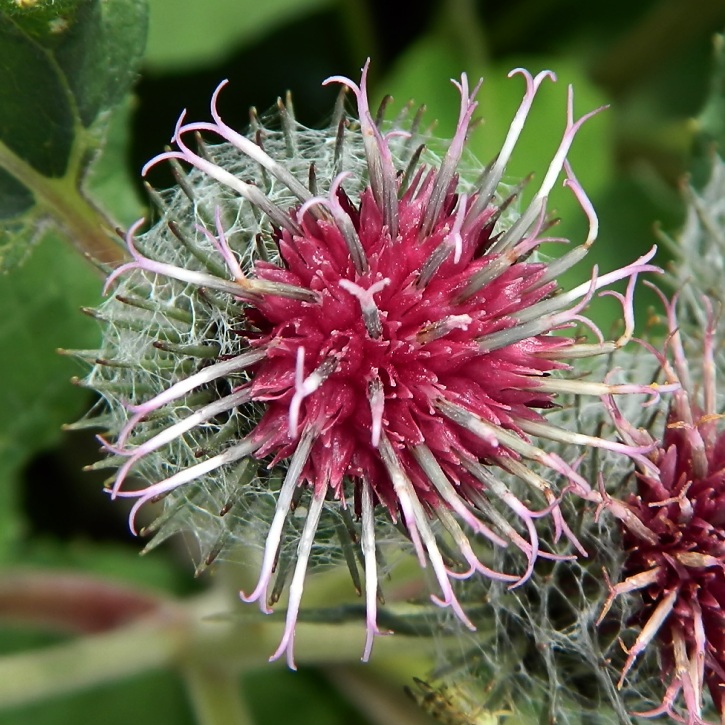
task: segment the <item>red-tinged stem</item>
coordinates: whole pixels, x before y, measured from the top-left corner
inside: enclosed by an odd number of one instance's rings
[[[21,572],[4,575],[0,581],[0,618],[48,629],[87,634],[104,632],[126,625],[143,618],[157,616],[165,601],[156,596],[108,581],[76,573],[44,572]]]

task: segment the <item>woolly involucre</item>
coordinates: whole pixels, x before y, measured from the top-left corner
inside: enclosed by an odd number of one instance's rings
[[[516,70],[527,86],[500,153],[486,170],[464,159],[467,132],[477,104],[464,74],[455,84],[460,93],[460,113],[455,135],[438,157],[428,149],[437,145],[404,110],[392,123],[373,118],[368,105],[365,64],[359,86],[343,76],[327,79],[353,91],[358,119],[347,118],[339,108],[329,129],[314,132],[295,123],[290,104],[279,106],[277,131],[254,118],[247,136],[225,125],[212,98],[213,123],[177,123],[173,150],[155,157],[145,169],[170,160],[179,188],[151,196],[161,215],[151,230],[137,237],[141,221],[125,237],[133,260],[113,271],[106,286],[116,294],[95,314],[106,323],[104,345],[86,384],[102,393],[108,410],[96,421],[107,427],[108,465],[120,467],[110,488],[114,497],[135,498],[130,524],[144,503],[166,497],[165,513],[148,528],[162,535],[189,528],[201,542],[206,562],[232,544],[251,546],[264,537],[258,585],[242,599],[257,602],[266,613],[289,582],[286,628],[275,658],[285,653],[292,668],[294,635],[308,562],[345,558],[359,589],[358,562],[363,568],[368,630],[363,659],[369,657],[377,627],[381,533],[395,531],[410,541],[422,567],[430,566],[442,595],[433,598],[471,626],[454,593],[451,580],[479,574],[518,586],[530,576],[536,558],[561,556],[540,542],[535,521],[550,516],[555,541],[563,535],[582,551],[559,511],[559,499],[566,491],[596,502],[600,494],[540,439],[599,447],[640,458],[645,450],[558,428],[540,414],[562,394],[658,393],[656,386],[578,380],[568,361],[614,351],[632,336],[632,295],[637,274],[658,269],[648,263],[654,252],[569,290],[558,288],[557,277],[584,257],[597,234],[597,216],[565,159],[579,127],[597,111],[574,120],[571,88],[562,140],[530,204],[519,213],[500,181],[538,89],[554,73]],[[537,254],[545,233],[547,197],[562,173],[591,222],[586,242],[547,265]],[[582,313],[593,294],[619,280],[627,280],[627,293],[613,293],[624,306],[625,334],[609,343]],[[523,564],[515,571],[496,571],[481,561],[483,543],[520,548]],[[190,148],[188,142],[198,131],[221,137],[224,143]],[[581,324],[594,330],[594,343],[560,334]],[[548,469],[567,484],[558,492],[540,472]],[[498,471],[517,476],[522,485],[512,489]],[[331,538],[339,534],[340,557],[331,554]],[[143,487],[127,489],[129,474]]]

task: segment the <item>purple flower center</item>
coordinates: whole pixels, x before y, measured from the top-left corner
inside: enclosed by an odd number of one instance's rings
[[[460,469],[459,456],[480,459],[499,452],[497,443],[479,438],[438,413],[438,400],[454,402],[493,424],[520,433],[516,419],[539,420],[532,408],[552,405],[552,395],[536,392],[536,377],[562,365],[541,355],[571,342],[543,334],[494,350],[482,350],[478,339],[516,325],[516,313],[547,297],[556,284],[538,284],[545,265],[519,262],[472,295],[465,295],[470,279],[496,257],[484,254],[491,241],[493,206],[462,232],[456,230],[457,209],[466,199],[451,193],[432,232],[420,240],[419,232],[431,186],[418,176],[419,183],[399,201],[399,238],[392,240],[371,192],[363,192],[359,209],[354,209],[340,190],[337,197],[347,207],[367,262],[365,273],[357,273],[339,228],[327,219],[316,220],[308,210],[301,216],[302,236],[283,231],[278,242],[284,267],[260,262],[254,268],[258,278],[313,290],[316,302],[269,296],[256,303],[248,321],[262,337],[253,344],[269,352],[254,372],[252,399],[267,402],[267,410],[254,433],[264,443],[256,455],[291,456],[300,431],[311,427],[317,435],[303,474],[309,482],[339,488],[344,476],[367,479],[392,513],[398,510],[392,483],[376,450],[382,433],[390,440],[422,500],[439,501],[408,450],[425,441],[451,479],[481,488],[481,484]],[[433,258],[442,261],[427,283],[422,283]],[[458,236],[458,261],[455,256],[454,234]]]

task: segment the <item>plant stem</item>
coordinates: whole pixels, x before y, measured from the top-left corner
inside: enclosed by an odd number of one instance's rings
[[[20,570],[4,572],[0,580],[0,617],[52,630],[92,634],[111,630],[156,614],[167,605],[164,599],[154,594],[98,577],[73,572]]]
[[[70,172],[60,178],[47,177],[37,171],[8,148],[4,143],[0,142],[0,168],[4,169],[33,193],[37,204],[65,231],[67,236],[76,249],[93,262],[103,264],[116,264],[125,260],[126,256],[122,246],[116,239],[114,225],[102,212],[83,196],[77,185],[74,173]]]
[[[0,657],[0,709],[41,701],[47,698],[79,691],[165,666],[175,657],[182,648],[187,637],[186,627],[173,617],[164,622],[154,618],[132,626],[82,638],[41,650]]]
[[[0,617],[10,622],[91,634],[59,645],[0,657],[0,710],[89,688],[162,667],[179,667],[189,683],[193,702],[204,725],[252,723],[237,690],[239,673],[267,666],[267,656],[276,649],[284,627],[284,613],[263,617],[249,609],[247,617],[228,614],[238,603],[232,603],[227,593],[215,589],[182,603],[93,577],[46,572],[20,573],[5,572],[0,580]],[[298,664],[354,663],[360,660],[364,640],[364,618],[343,621],[333,613],[329,621],[322,616],[317,623],[297,623],[295,641]],[[378,638],[375,645],[376,663],[406,655],[424,661],[431,653],[431,637],[399,634]],[[437,648],[461,647],[457,637],[435,639]],[[401,617],[411,606],[403,604]],[[395,604],[386,608],[394,613]]]
[[[196,717],[198,725],[253,725],[254,721],[243,698],[240,679],[237,671],[221,667],[203,666],[190,664],[183,668],[183,675]]]

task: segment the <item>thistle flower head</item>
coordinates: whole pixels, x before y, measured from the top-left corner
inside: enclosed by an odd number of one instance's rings
[[[623,438],[636,445],[654,442],[648,464],[638,468],[636,491],[623,502],[608,501],[609,508],[622,523],[625,558],[621,581],[612,587],[602,617],[618,595],[638,591],[641,600],[631,621],[639,630],[635,642],[629,647],[619,684],[621,688],[637,657],[650,647],[656,647],[666,689],[661,706],[639,715],[652,716],[667,714],[678,721],[694,725],[704,722],[704,696],[708,689],[719,717],[725,720],[725,438],[716,404],[715,365],[713,354],[715,323],[711,305],[705,297],[702,304],[708,322],[701,344],[702,367],[700,385],[694,386],[676,316],[677,295],[670,303],[663,299],[667,309],[669,333],[667,354],[660,358],[667,382],[681,385],[671,398],[662,435],[655,438],[649,431],[629,425],[609,400],[611,414]]]
[[[572,90],[562,140],[530,204],[519,213],[501,179],[540,84],[554,74],[517,71],[527,86],[499,156],[487,169],[467,169],[464,144],[477,103],[464,74],[459,82],[460,112],[456,133],[440,157],[425,150],[432,141],[404,111],[392,124],[373,118],[368,103],[365,66],[360,84],[338,76],[327,80],[353,91],[358,119],[337,115],[330,129],[316,133],[295,123],[289,104],[279,106],[280,131],[262,124],[255,115],[248,136],[225,125],[212,98],[212,123],[177,123],[173,149],[154,158],[144,170],[170,160],[181,188],[152,196],[161,213],[155,227],[137,238],[138,223],[126,235],[133,260],[112,272],[106,287],[117,292],[97,314],[108,323],[102,358],[86,381],[108,400],[109,465],[120,466],[111,486],[113,496],[132,498],[131,525],[143,504],[166,497],[166,511],[150,529],[163,533],[189,526],[206,546],[206,562],[233,543],[249,544],[265,526],[258,586],[241,596],[269,611],[290,576],[286,628],[275,658],[285,654],[293,667],[293,640],[308,564],[331,538],[321,522],[331,516],[356,583],[358,558],[363,568],[367,614],[366,660],[375,637],[379,583],[377,533],[389,521],[410,541],[422,567],[430,566],[442,595],[433,598],[471,626],[453,591],[451,579],[480,574],[515,586],[529,577],[537,556],[559,556],[540,542],[536,521],[549,516],[555,533],[582,549],[559,513],[560,492],[526,464],[532,461],[561,475],[567,487],[587,499],[599,496],[571,465],[536,442],[540,438],[598,446],[640,457],[647,448],[608,442],[548,425],[541,411],[554,406],[558,393],[603,394],[656,391],[648,386],[582,381],[568,375],[568,360],[614,351],[632,335],[632,295],[637,274],[658,269],[648,263],[654,252],[565,292],[558,288],[558,275],[583,258],[597,233],[597,217],[565,158],[578,130],[596,111],[574,120]],[[585,243],[548,265],[536,253],[546,238],[546,199],[562,173],[591,221]],[[616,293],[625,311],[626,329],[621,339],[608,343],[583,313],[593,294],[619,280],[627,280],[627,293]],[[486,564],[480,543],[521,549],[521,566],[515,571],[496,571]],[[582,324],[594,329],[594,343],[552,334]],[[222,144],[191,149],[189,139],[196,132],[222,137]],[[495,475],[500,468],[521,479],[526,493],[519,495]],[[131,472],[145,483],[139,489],[128,488]]]

